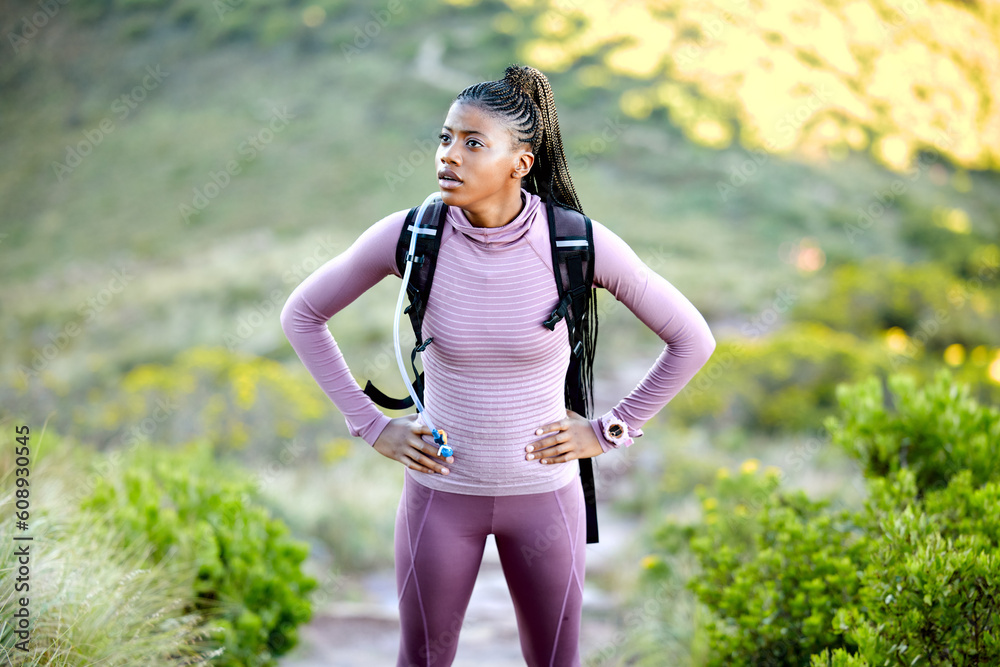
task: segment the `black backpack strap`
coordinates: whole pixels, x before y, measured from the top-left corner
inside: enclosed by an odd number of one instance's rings
[[[583,333],[581,323],[593,294],[594,249],[591,219],[572,208],[556,205],[548,198],[547,207],[554,268],[560,301],[543,325],[552,330],[560,319],[565,318],[572,352],[566,378],[566,395],[570,409],[589,418],[584,400],[581,361],[583,353]],[[596,506],[596,493],[592,459],[583,457],[579,462],[586,509],[587,543],[599,542]]]
[[[414,262],[406,288],[409,304],[404,311],[408,314],[416,342],[411,354],[411,364],[415,379],[412,385],[417,396],[423,401],[424,374],[417,371],[415,361],[417,352],[421,352],[433,341],[432,337],[422,340],[422,323],[427,301],[430,294],[443,225],[448,207],[439,199],[427,207],[425,218],[421,222],[414,252]],[[397,268],[402,276],[405,272],[408,252],[419,207],[414,207],[408,212],[397,241],[395,256]],[[368,380],[364,391],[375,403],[385,408],[397,410],[406,409],[414,406],[413,398],[408,395],[402,399],[391,398],[379,390]]]

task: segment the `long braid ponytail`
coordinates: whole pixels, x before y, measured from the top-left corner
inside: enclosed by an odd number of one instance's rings
[[[465,88],[454,101],[471,103],[503,120],[511,130],[515,144],[522,142],[529,144],[536,158],[532,167],[521,183],[525,190],[540,197],[544,201],[549,200],[583,213],[569,170],[561,138],[558,118],[551,85],[543,73],[533,67],[513,65],[507,67],[503,78],[497,81],[481,82]],[[581,377],[586,416],[590,417],[593,406],[593,364],[595,355],[598,324],[596,290],[591,289],[581,324],[584,349],[580,360]],[[569,390],[564,398],[569,406]]]

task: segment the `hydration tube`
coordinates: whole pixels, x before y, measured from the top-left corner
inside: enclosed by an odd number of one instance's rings
[[[423,417],[426,424],[431,430],[434,441],[439,447],[438,452],[439,456],[447,457],[453,455],[453,450],[447,443],[447,434],[437,429],[415,391],[409,379],[401,353],[399,338],[399,321],[403,306],[403,301],[409,281],[415,252],[417,236],[427,208],[433,202],[440,199],[440,192],[434,192],[425,199],[418,210],[411,232],[411,237],[401,288],[398,296],[395,314],[393,332],[393,338],[398,366],[404,382],[417,410]]]

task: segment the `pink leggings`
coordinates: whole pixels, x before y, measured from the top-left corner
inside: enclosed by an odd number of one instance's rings
[[[433,490],[411,480],[407,471],[395,525],[395,563],[401,625],[400,647],[397,667],[450,667],[457,651],[458,636],[481,563],[487,535],[494,534],[502,567],[514,605],[522,653],[529,667],[580,667],[579,636],[585,568],[586,531],[583,493],[579,477],[557,491],[509,496],[478,496]]]

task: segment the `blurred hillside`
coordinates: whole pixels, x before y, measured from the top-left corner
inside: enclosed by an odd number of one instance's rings
[[[536,53],[538,38],[531,25],[547,25],[541,6],[512,14],[503,3],[388,3],[382,8],[334,1],[303,6],[266,2],[81,2],[66,6],[4,60],[0,103],[3,283],[4,372],[27,366],[67,380],[113,376],[142,361],[164,360],[193,345],[220,345],[286,360],[290,354],[274,315],[291,289],[320,262],[342,251],[368,224],[393,211],[410,206],[434,188],[431,141],[452,97],[466,84],[499,76],[504,64]],[[997,197],[992,176],[953,167],[944,158],[922,163],[901,180],[905,202],[869,228],[856,212],[900,178],[853,150],[785,157],[736,145],[718,151],[690,142],[665,111],[628,102],[645,83],[631,76],[601,74],[591,55],[551,73],[573,168],[587,213],[618,231],[652,266],[678,285],[718,327],[768,307],[779,288],[809,289],[834,266],[872,255],[889,255],[910,262],[933,258],[943,244],[995,238]],[[380,308],[394,287],[373,292],[365,317],[335,323],[341,338],[361,343],[358,360],[389,340],[390,308]],[[5,31],[23,35],[32,3],[14,3],[4,15]],[[909,208],[955,222],[928,221],[930,237],[920,238],[906,228]],[[645,336],[640,325],[621,321],[629,336]],[[56,338],[57,355],[43,354]]]
[[[860,472],[820,427],[837,408],[838,385],[901,373],[920,386],[946,368],[984,404],[1000,400],[1000,122],[994,81],[1000,80],[1000,11],[987,1],[870,2],[731,0],[606,3],[586,0],[386,0],[367,4],[350,0],[7,0],[0,8],[0,333],[0,422],[48,426],[72,451],[91,452],[96,472],[63,471],[82,499],[121,472],[115,452],[150,440],[156,452],[199,441],[211,451],[192,470],[214,480],[213,456],[236,456],[270,512],[309,542],[326,601],[365,597],[353,574],[390,566],[392,522],[402,470],[350,440],[342,418],[306,373],[282,334],[277,315],[292,289],[381,217],[416,204],[437,187],[432,163],[441,122],[453,97],[467,84],[498,78],[512,61],[538,66],[552,82],[573,178],[586,212],[616,232],[704,313],[720,344],[708,365],[649,427],[641,445],[601,463],[598,497],[639,523],[647,547],[664,517],[699,515],[715,482],[742,508],[757,473],[858,506]],[[391,324],[398,282],[386,279],[329,324],[357,378],[401,395],[392,352]],[[596,410],[607,410],[641,379],[663,344],[639,321],[602,291]],[[696,664],[695,621],[669,618],[646,656],[656,665],[664,646],[676,648],[677,664]],[[693,606],[682,563],[668,607],[679,614]],[[618,570],[596,571],[595,584],[617,594],[635,582]],[[629,553],[634,565],[668,579],[662,561]],[[122,517],[154,516],[156,502],[136,511],[122,494]],[[890,424],[889,399],[862,403]],[[984,426],[969,430],[992,452]],[[190,525],[171,523],[181,540]]]

